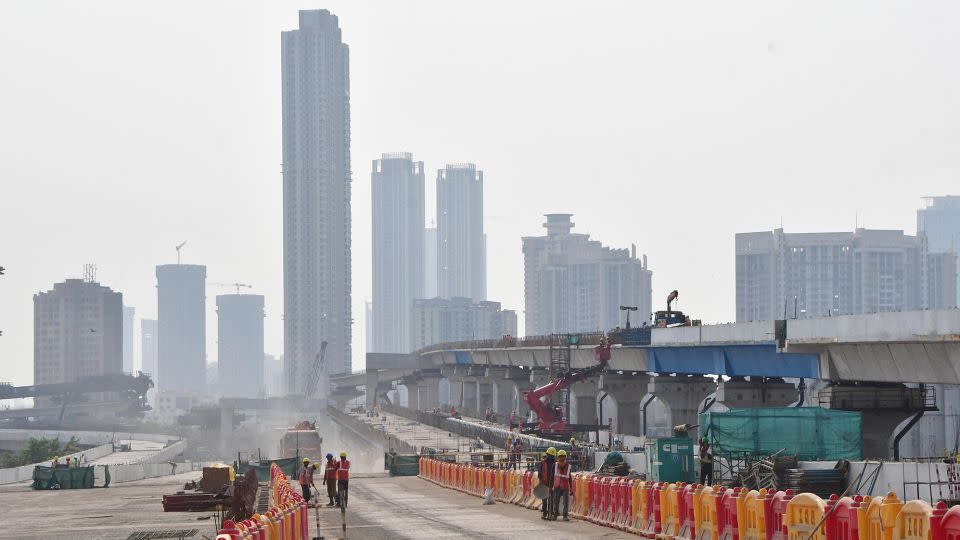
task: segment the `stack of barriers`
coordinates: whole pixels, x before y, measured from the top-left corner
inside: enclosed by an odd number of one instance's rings
[[[922,500],[901,501],[893,491],[882,497],[859,496],[821,498],[814,494],[706,486],[696,484],[652,482],[583,472],[572,474],[570,517],[625,531],[654,540],[960,540],[960,506],[950,508],[943,502],[934,507]],[[441,486],[479,496],[489,487],[497,501],[539,509],[540,501],[532,494],[539,482],[535,472],[503,469],[443,461],[424,457],[420,464],[420,477]]]
[[[289,480],[277,464],[272,464],[270,470],[270,509],[263,514],[255,514],[248,519],[239,522],[225,520],[215,540],[306,540],[310,539],[309,526],[309,519],[307,505],[298,489],[290,484]]]

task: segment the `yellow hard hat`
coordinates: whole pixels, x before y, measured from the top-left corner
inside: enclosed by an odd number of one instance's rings
[[[571,445],[572,444],[576,443],[576,439],[575,438],[571,438],[570,441]]]
[[[340,455],[341,458],[345,458],[347,455],[348,454],[344,451],[341,451],[339,455]]]
[[[557,451],[554,446],[553,448],[552,446],[547,449],[546,454],[549,455],[555,456],[557,455]]]
[[[309,458],[304,458],[303,461],[303,463],[308,463],[310,462]]]
[[[561,449],[558,453],[558,457],[565,457],[567,456],[567,452],[565,450]]]

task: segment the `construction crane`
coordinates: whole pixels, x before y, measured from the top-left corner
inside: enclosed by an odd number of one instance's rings
[[[595,348],[594,353],[597,364],[583,369],[574,369],[559,373],[556,378],[542,386],[523,394],[523,398],[529,407],[537,416],[537,422],[521,424],[521,432],[559,440],[564,440],[574,432],[597,429],[597,425],[585,425],[569,424],[561,407],[550,403],[549,400],[552,395],[567,389],[575,383],[586,380],[593,376],[604,373],[607,369],[611,355],[610,341],[603,337],[599,346]]]
[[[322,381],[322,376],[325,370],[325,352],[328,342],[324,340],[321,343],[321,347],[310,370],[308,377],[305,379],[303,391],[304,395],[309,398],[313,398],[320,395],[319,391]]]
[[[184,241],[175,247],[177,254],[177,264],[179,265],[181,262],[181,250],[187,242],[188,241]]]
[[[236,294],[240,294],[240,288],[252,288],[252,285],[243,283],[239,283],[235,282],[236,283],[211,283],[211,285],[223,287],[234,287],[236,290]]]

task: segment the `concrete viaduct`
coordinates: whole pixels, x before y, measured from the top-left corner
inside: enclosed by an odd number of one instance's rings
[[[897,450],[890,440],[895,428],[906,420],[937,409],[932,384],[960,385],[960,310],[941,310],[788,320],[787,344],[781,351],[775,346],[773,322],[737,323],[651,330],[650,346],[614,346],[609,370],[600,378],[575,384],[571,390],[571,421],[578,423],[594,423],[597,418],[611,419],[616,434],[662,437],[672,424],[697,423],[697,413],[725,408],[803,405],[861,411],[863,415],[865,457],[888,457]],[[511,413],[528,414],[521,392],[546,382],[551,349],[533,337],[509,343],[488,341],[436,345],[409,355],[368,353],[366,372],[331,378],[334,400],[355,397],[358,387],[365,388],[367,408],[372,408],[396,384],[407,386],[408,406],[423,410],[452,405],[473,416],[490,407],[503,418]],[[571,349],[571,367],[578,368],[595,364],[592,344]]]

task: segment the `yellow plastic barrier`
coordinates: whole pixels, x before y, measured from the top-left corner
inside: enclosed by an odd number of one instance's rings
[[[866,521],[869,540],[891,540],[896,517],[903,505],[903,502],[899,500],[894,492],[889,492],[884,498],[873,498],[870,502],[867,511]],[[863,505],[867,504],[865,498]]]
[[[738,504],[738,522],[740,526],[740,540],[766,540],[766,525],[764,507],[764,501],[767,492],[766,488],[759,491],[753,490],[746,493],[744,497],[744,506],[742,515]]]
[[[903,505],[897,516],[894,526],[892,536],[893,540],[930,540],[931,536],[930,520],[933,510],[930,504],[920,500],[914,500]]]
[[[825,515],[825,502],[817,496],[809,493],[802,493],[795,496],[788,502],[784,519],[784,525],[787,530],[787,540],[826,540],[825,529],[822,523]]]
[[[655,537],[660,540],[672,540],[678,534],[681,516],[679,514],[679,491],[682,486],[678,483],[668,485],[660,491],[661,507],[661,532]]]
[[[634,489],[634,497],[637,501],[637,508],[634,513],[632,526],[628,527],[628,531],[635,534],[642,534],[647,526],[647,519],[649,490],[652,484],[648,481],[642,481],[637,483]]]
[[[697,526],[696,540],[719,540],[719,535],[717,509],[717,501],[722,494],[723,488],[719,486],[705,487],[701,494],[699,507],[700,509],[700,517]]]

